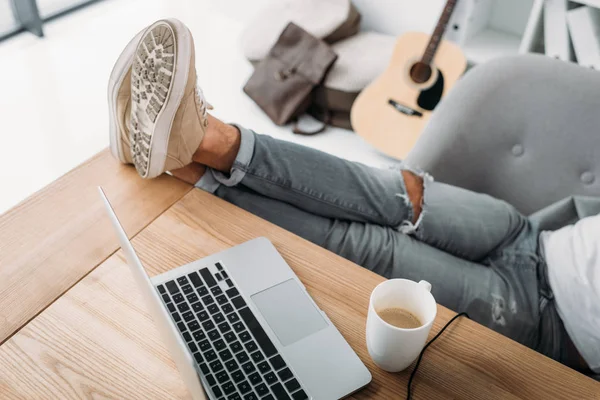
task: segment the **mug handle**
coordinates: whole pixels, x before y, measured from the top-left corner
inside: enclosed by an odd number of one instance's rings
[[[431,289],[432,287],[430,283],[424,280],[422,280],[417,283],[426,289],[428,292],[431,292]]]

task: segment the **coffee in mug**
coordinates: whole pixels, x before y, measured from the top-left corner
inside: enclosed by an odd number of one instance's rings
[[[390,372],[398,372],[408,367],[416,358],[425,345],[430,330],[437,313],[437,306],[435,300],[431,294],[431,285],[425,281],[416,282],[404,279],[390,279],[379,284],[372,292],[369,305],[366,328],[366,336],[367,348],[372,359],[381,368]]]
[[[389,324],[396,327],[406,329],[414,329],[423,325],[418,318],[409,311],[402,308],[394,307],[390,307],[392,308],[387,308],[377,311],[377,313],[381,318],[383,320]]]

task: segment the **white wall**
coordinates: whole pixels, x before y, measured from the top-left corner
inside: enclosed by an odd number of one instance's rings
[[[367,30],[372,30],[397,35],[412,30],[428,32],[432,32],[444,6],[447,0],[352,0],[363,17],[362,24],[362,29]]]

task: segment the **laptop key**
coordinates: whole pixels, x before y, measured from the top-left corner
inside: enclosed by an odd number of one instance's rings
[[[244,300],[241,296],[239,296],[232,299],[232,301],[233,305],[238,309],[239,309],[246,306],[246,302]]]
[[[270,371],[271,369],[271,368],[268,363],[269,362],[263,361],[257,365],[258,368],[261,373],[264,374]]]
[[[227,290],[226,289],[226,293],[229,298],[231,298],[235,297],[239,295],[239,291],[235,287]]]
[[[193,335],[194,339],[198,342],[199,342],[205,339],[206,338],[206,334],[201,330],[194,332]]]
[[[177,277],[177,282],[182,286],[187,284],[188,282],[187,278],[185,277],[187,276],[183,276],[178,278]]]
[[[202,352],[206,352],[207,350],[211,349],[210,342],[209,344],[208,340],[204,340],[198,343],[199,347]]]
[[[180,303],[184,301],[185,300],[184,296],[180,293],[176,293],[178,294],[173,295],[173,301],[176,303]]]
[[[192,353],[197,351],[198,349],[195,343],[193,342],[189,342],[188,345],[189,348]]]
[[[206,283],[208,287],[212,287],[216,285],[217,285],[217,283],[208,268],[204,268],[200,270],[199,271],[199,272],[203,279]]]
[[[220,360],[215,360],[209,364],[212,371],[216,373],[224,368]]]
[[[279,371],[278,374],[281,380],[285,382],[286,381],[293,377],[293,375],[290,369],[289,368],[285,368],[285,369]]]
[[[230,350],[229,349],[225,349],[219,353],[220,358],[224,361],[226,361],[232,358],[233,356]]]
[[[260,347],[268,358],[272,356],[276,354],[277,350],[256,318],[248,307],[238,310],[239,314],[246,324]]]
[[[228,343],[230,343],[236,340],[236,337],[234,333],[232,332],[228,332],[223,335],[223,336]]]
[[[216,329],[209,332],[208,331],[208,336],[211,341],[214,341],[220,338],[220,334],[219,333]]]
[[[251,356],[255,363],[257,363],[265,359],[264,358],[263,354],[259,351],[257,351],[253,353],[252,352]]]
[[[179,331],[183,333],[183,332],[187,331],[186,325],[182,322],[181,322],[177,323],[177,324]]]
[[[305,390],[301,390],[292,394],[292,398],[295,400],[307,400],[308,398],[307,394],[303,391]]]
[[[282,383],[277,383],[273,385],[272,384],[271,389],[275,395],[275,397],[279,400],[289,400],[290,398],[284,388],[281,384]]]
[[[225,382],[225,381],[229,380],[229,378],[227,372],[224,370],[221,371],[215,375],[218,382],[221,383]]]
[[[250,353],[255,351],[259,348],[258,347],[254,341],[250,341],[250,342],[245,343],[245,347],[247,350]]]
[[[208,331],[214,329],[215,325],[214,324],[211,320],[208,320],[204,322],[203,321],[202,325],[205,331]]]
[[[227,304],[228,302],[228,300],[226,296],[224,295],[220,295],[216,297],[217,302],[221,305]]]
[[[169,292],[169,293],[174,294],[179,293],[179,289],[175,281],[170,281],[165,284]]]
[[[231,372],[237,369],[238,369],[238,365],[236,361],[232,359],[226,362],[225,361],[225,366],[227,369],[227,370]]]
[[[231,330],[231,329],[230,325],[226,322],[222,322],[222,323],[218,325],[219,329],[222,333],[225,333]]]
[[[163,301],[166,303],[169,303],[171,301],[168,295],[165,293],[166,294],[162,294]]]
[[[239,341],[234,341],[236,342],[230,343],[231,350],[235,353],[236,353],[242,350],[243,349],[242,346]]]
[[[236,322],[238,323],[233,324],[233,329],[234,327],[235,331],[239,333],[245,329],[244,324],[240,322]]]
[[[188,342],[192,341],[192,338],[189,332],[183,332],[183,334],[182,335],[185,341]]]
[[[179,311],[183,313],[184,312],[188,311],[190,308],[188,304],[186,303],[179,303],[177,307]]]
[[[283,359],[280,355],[275,355],[277,356],[273,357],[269,360],[274,369],[277,370],[281,369],[287,366]]]
[[[188,327],[192,332],[197,330],[200,329],[200,324],[196,321],[194,320],[188,323]]]
[[[213,343],[214,346],[217,351],[220,351],[226,348],[226,345],[224,341],[220,339]]]
[[[288,381],[284,384],[286,388],[287,388],[289,392],[293,392],[300,388],[300,384],[295,378]]]
[[[201,363],[200,366],[200,368],[203,374],[205,375],[209,373],[210,371],[206,363]]]
[[[209,374],[207,375],[205,375],[206,380],[210,387],[216,384],[216,381],[214,376]]]
[[[231,374],[231,376],[235,383],[242,381],[244,378],[244,373],[240,370],[238,370],[234,372]]]
[[[215,277],[217,280],[218,281],[224,280],[223,279],[220,273],[218,271],[215,275]]]
[[[228,314],[234,311],[234,310],[230,303],[222,305],[222,309],[225,314]]]
[[[216,286],[211,289],[212,294],[215,296],[221,295],[223,293],[220,287],[218,286]]]
[[[168,310],[172,313],[176,312],[176,308],[175,308],[174,304],[169,302],[167,305]]]
[[[259,396],[263,396],[269,393],[269,390],[267,386],[263,383],[262,383],[255,387],[255,389]]]
[[[240,382],[237,385],[239,391],[243,394],[244,394],[251,390],[251,386],[248,381],[245,380]]]
[[[165,294],[166,292],[165,287],[162,285],[158,285],[157,288],[160,294]]]
[[[183,319],[187,322],[194,320],[195,320],[194,315],[191,311],[188,311],[182,314]]]
[[[244,363],[249,360],[249,356],[244,352],[236,354],[236,357],[239,363]]]
[[[190,285],[186,285],[181,288],[184,294],[186,294],[186,295],[194,292],[194,290]]]
[[[215,264],[217,268],[219,271],[223,271],[223,269],[222,265],[218,262]]]
[[[203,359],[200,353],[198,352],[194,353],[193,355],[197,363],[199,364],[203,362]]]
[[[208,313],[206,311],[202,311],[198,313],[197,314],[198,319],[202,322],[206,321],[209,317]]]
[[[242,365],[242,369],[248,374],[254,372],[256,369],[253,363],[252,362],[248,362]]]
[[[193,304],[192,305],[192,309],[197,313],[203,310],[204,308],[201,302],[197,302]]]
[[[244,396],[244,400],[258,400],[258,398],[255,393],[250,392],[252,393],[248,393]]]
[[[190,303],[194,303],[198,301],[199,298],[198,297],[195,293],[190,293],[192,294],[187,295],[187,298]]]
[[[219,398],[223,393],[221,389],[217,386],[214,386],[211,388],[216,397]]]
[[[255,372],[248,376],[248,378],[252,384],[256,386],[258,384],[262,382],[262,379],[259,373]]]
[[[244,332],[239,332],[239,338],[243,341],[241,342],[245,342],[251,339],[251,336],[248,331],[242,331]]]
[[[232,279],[226,279],[226,283],[230,288],[234,286],[232,281],[230,280]]]
[[[241,396],[237,393],[234,393],[234,394],[228,397],[227,399],[230,400],[242,400]]]
[[[275,398],[270,394],[268,394],[268,395],[262,398],[262,400],[275,400]]]
[[[179,314],[175,312],[171,314],[174,321],[176,322],[180,322],[181,320],[181,318]]]
[[[217,314],[213,315],[213,318],[216,323],[220,323],[224,321],[225,319],[224,315],[221,313],[215,313]]]
[[[239,321],[239,317],[236,313],[232,313],[228,315],[228,318],[231,323],[234,323]]]
[[[211,295],[207,295],[203,297],[202,296],[202,300],[204,304],[208,306],[209,305],[215,302]]]
[[[264,378],[269,385],[273,384],[279,381],[278,380],[277,376],[272,372],[270,372],[265,375],[264,374]]]
[[[208,294],[209,293],[208,289],[204,286],[202,286],[198,288],[198,293],[200,296],[204,296]]]
[[[236,391],[234,384],[230,381],[222,385],[222,388],[225,393],[226,394],[228,395]]]
[[[203,286],[203,283],[199,276],[196,272],[193,272],[188,275],[188,276],[194,286],[197,287]]]
[[[219,308],[216,304],[212,304],[208,306],[207,309],[210,313],[212,315],[213,315],[219,312]]]

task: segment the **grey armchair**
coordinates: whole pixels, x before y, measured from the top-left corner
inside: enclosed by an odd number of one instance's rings
[[[431,173],[435,179],[506,200],[527,215],[569,196],[585,196],[600,197],[600,72],[537,55],[524,55],[495,60],[477,67],[467,73],[437,108],[418,143],[406,160],[408,164],[417,166]],[[570,200],[570,208],[578,207],[576,200],[587,200],[578,198]],[[593,210],[587,210],[586,214],[599,211],[596,204]]]

